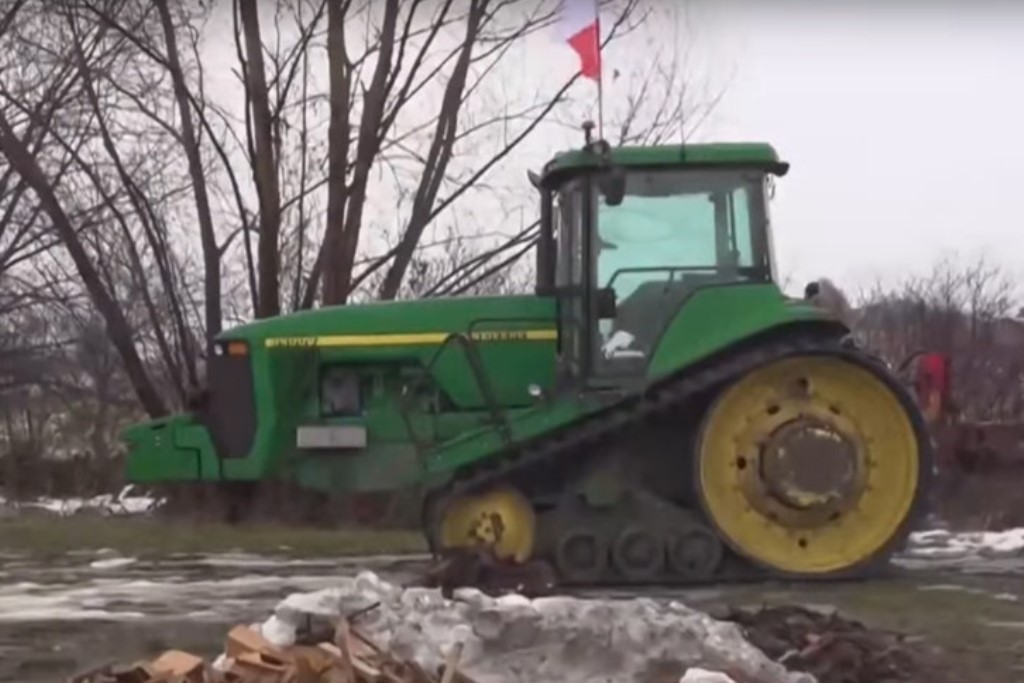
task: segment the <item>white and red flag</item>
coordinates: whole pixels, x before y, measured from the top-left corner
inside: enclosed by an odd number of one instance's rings
[[[563,0],[560,21],[562,39],[578,54],[581,62],[581,75],[600,82],[601,69],[600,28],[598,5],[599,0]]]

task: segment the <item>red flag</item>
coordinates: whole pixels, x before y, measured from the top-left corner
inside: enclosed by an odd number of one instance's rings
[[[561,19],[562,37],[579,56],[581,63],[581,75],[599,81],[601,72],[600,35],[600,26],[598,10],[598,0],[563,0]]]

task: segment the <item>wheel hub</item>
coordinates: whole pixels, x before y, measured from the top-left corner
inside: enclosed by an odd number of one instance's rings
[[[498,543],[504,537],[505,525],[500,514],[493,511],[485,510],[481,510],[471,522],[468,535],[473,541],[485,545],[490,545]]]
[[[536,521],[531,503],[520,492],[510,488],[500,488],[481,495],[457,498],[448,502],[441,514],[439,528],[441,550],[482,546],[490,549],[498,560],[522,563],[530,558],[534,550]]]
[[[771,402],[752,422],[739,430],[741,444],[735,463],[738,486],[750,508],[771,522],[801,533],[824,528],[858,506],[864,493],[868,473],[864,443],[855,425],[838,410],[831,410],[810,396],[776,403]]]
[[[800,418],[777,429],[767,440],[761,450],[759,459],[760,469],[759,475],[770,495],[784,505],[803,510],[849,501],[856,495],[857,473],[857,449],[850,439],[829,424],[813,418]]]

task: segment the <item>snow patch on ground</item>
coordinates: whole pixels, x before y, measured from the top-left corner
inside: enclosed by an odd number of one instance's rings
[[[0,507],[12,510],[27,509],[43,510],[61,516],[68,516],[86,512],[92,512],[107,515],[139,515],[151,513],[158,509],[165,501],[150,496],[133,494],[134,488],[131,484],[115,494],[104,494],[88,498],[59,498],[43,497],[26,501],[8,501],[0,496]]]
[[[110,621],[133,620],[145,615],[151,618],[180,615],[183,610],[202,612],[207,616],[195,618],[234,619],[252,609],[254,599],[261,596],[279,595],[288,590],[317,590],[336,583],[335,576],[268,576],[249,574],[218,579],[199,580],[191,577],[162,577],[156,580],[116,576],[81,579],[72,583],[57,581],[44,583],[22,582],[0,585],[0,623],[31,621],[71,621],[97,619]]]
[[[94,569],[107,570],[119,569],[136,563],[138,559],[129,557],[111,557],[113,558],[102,559],[91,562],[89,566]]]
[[[570,683],[600,680],[639,680],[642,675],[669,667],[677,668],[680,676],[697,667],[686,681],[755,680],[766,683],[814,683],[809,675],[788,671],[744,639],[737,625],[718,620],[675,601],[656,601],[651,599],[607,600],[552,597],[529,599],[516,594],[494,599],[474,589],[460,589],[450,601],[436,589],[403,588],[384,582],[373,572],[362,572],[355,577],[341,578],[334,587],[310,593],[295,593],[279,603],[269,619],[253,626],[278,645],[290,644],[311,615],[325,617],[349,614],[379,604],[356,621],[356,627],[378,644],[432,671],[442,664],[447,653],[459,640],[465,645],[459,669],[481,683],[521,681]],[[718,671],[728,677],[711,677]]]
[[[1012,558],[1024,556],[1024,528],[1016,528],[997,532],[952,532],[942,529],[918,532],[911,535],[907,548],[903,555],[915,559],[958,559],[977,558],[981,559]]]

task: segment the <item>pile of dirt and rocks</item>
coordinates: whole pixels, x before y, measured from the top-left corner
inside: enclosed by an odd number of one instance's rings
[[[810,673],[821,683],[888,683],[931,680],[923,672],[926,655],[923,649],[900,634],[869,628],[860,623],[843,617],[836,613],[826,613],[798,606],[786,606],[754,610],[730,609],[721,617],[740,625],[747,639],[774,660],[785,665],[788,669]]]

